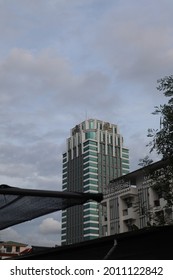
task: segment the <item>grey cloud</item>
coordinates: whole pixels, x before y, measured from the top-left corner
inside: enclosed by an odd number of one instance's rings
[[[56,212],[55,214],[51,214],[44,216],[46,217],[41,217],[29,222],[25,222],[25,223],[14,226],[1,231],[1,240],[7,241],[11,240],[28,244],[30,246],[34,245],[41,246],[55,246],[55,244],[60,244],[60,238],[61,240],[60,233],[61,224],[57,219],[58,216]],[[45,227],[48,226],[48,228]]]
[[[2,62],[0,66],[1,80],[1,101],[2,111],[4,104],[17,104],[21,105],[21,111],[23,106],[27,112],[30,108],[39,110],[44,102],[51,106],[54,100],[60,110],[62,105],[66,106],[66,104],[73,106],[77,103],[83,105],[84,102],[88,102],[92,104],[93,101],[97,101],[105,92],[109,85],[109,80],[107,76],[101,72],[91,72],[78,76],[74,74],[69,62],[57,55],[53,55],[49,52],[44,52],[38,56],[34,56],[29,51],[19,50],[13,50],[7,59]],[[94,92],[94,99],[93,97]]]
[[[13,240],[17,242],[18,240],[18,242],[22,242],[21,239],[21,237],[19,233],[14,229],[10,227],[11,228],[4,229],[6,230],[1,230],[1,241],[6,241]]]
[[[173,23],[171,14],[169,10],[170,10],[173,4],[169,1],[157,1],[157,4],[150,1],[141,2],[137,1],[132,1],[135,6],[130,2],[126,5],[120,4],[119,8],[114,7],[113,11],[109,11],[100,24],[100,33],[96,38],[95,50],[101,51],[102,58],[107,60],[109,64],[114,70],[117,78],[123,81],[131,80],[131,82],[142,83],[147,83],[157,79],[161,76],[168,74],[172,69],[172,62],[173,58],[170,54],[172,47],[172,37],[173,31],[171,22]],[[166,15],[169,16],[165,22]],[[168,6],[164,3],[167,2]]]
[[[14,0],[12,3],[8,1],[0,1],[0,14],[1,20],[0,33],[0,37],[6,40],[1,42],[4,47],[3,51],[13,48],[20,45],[23,48],[29,47],[36,50],[44,45],[46,47],[51,46],[62,47],[69,44],[69,41],[73,41],[72,37],[77,39],[80,34],[82,35],[84,27],[92,23],[99,14],[98,10],[101,13],[107,5],[104,0],[95,0],[85,1],[75,0],[71,1],[67,0],[50,0],[52,1],[40,0],[37,1],[29,0],[24,1],[20,0]]]
[[[17,138],[25,145],[29,140],[33,142],[40,140],[46,136],[49,137],[49,132],[57,130],[57,139],[63,138],[63,131],[61,123],[69,124],[69,129],[71,126],[71,116],[77,117],[82,116],[82,121],[85,116],[86,111],[103,116],[103,109],[110,108],[105,112],[113,112],[115,108],[119,108],[121,103],[121,99],[117,93],[113,92],[110,86],[111,82],[107,74],[100,71],[89,71],[80,75],[75,73],[72,68],[70,62],[50,50],[44,51],[41,54],[35,55],[28,51],[17,49],[11,52],[7,58],[0,62],[0,73],[2,73],[2,83],[0,83],[1,114],[3,118],[1,119],[3,131],[10,136]],[[113,101],[116,97],[116,102]]]
[[[56,234],[60,233],[61,229],[61,224],[60,222],[56,220],[51,217],[52,218],[47,218],[42,221],[42,222],[39,226],[39,232],[42,234]]]
[[[62,58],[58,56],[54,56],[50,55],[46,51],[38,56],[34,57],[31,52],[20,49],[12,50],[8,57],[3,61],[1,61],[0,69],[1,79],[1,98],[5,96],[10,97],[7,100],[11,98],[12,102],[20,102],[20,98],[27,98],[28,103],[34,95],[36,100],[37,96],[42,96],[46,94],[49,95],[52,90],[58,90],[63,84],[66,85],[64,81],[69,80],[70,76],[69,71],[69,66],[67,62]]]
[[[35,145],[21,146],[23,145],[18,146],[10,144],[0,146],[1,151],[0,158],[1,162],[0,167],[0,171],[1,183],[8,183],[8,182],[14,186],[18,182],[19,178],[25,182],[25,186],[31,188],[44,188],[61,189],[61,157],[62,151],[57,148],[59,144],[54,143],[44,142],[39,142]],[[23,183],[19,183],[19,187],[23,187]],[[6,182],[2,181],[3,180],[7,180]]]

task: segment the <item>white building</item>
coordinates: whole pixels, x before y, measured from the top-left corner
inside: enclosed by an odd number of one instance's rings
[[[102,203],[102,236],[110,235],[130,231],[139,228],[143,228],[150,225],[159,224],[159,222],[164,216],[165,223],[169,223],[172,219],[172,209],[165,209],[166,202],[163,197],[160,197],[152,187],[152,182],[147,172],[151,169],[157,170],[163,167],[163,163],[164,162],[160,161],[150,165],[142,168],[128,174],[115,179],[110,182],[110,183],[105,189],[104,199]]]
[[[12,241],[1,241],[0,244],[0,259],[4,259],[13,257],[17,256],[21,254],[27,253],[32,249],[28,247],[27,246],[29,245],[25,244]]]

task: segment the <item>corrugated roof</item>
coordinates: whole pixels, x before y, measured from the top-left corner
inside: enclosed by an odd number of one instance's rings
[[[27,244],[21,243],[13,241],[5,241],[1,243],[0,242],[0,246],[16,246],[25,247],[29,245]]]

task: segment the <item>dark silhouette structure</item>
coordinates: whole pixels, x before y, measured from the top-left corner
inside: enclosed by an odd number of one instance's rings
[[[62,246],[53,248],[45,249],[44,248],[38,252],[33,250],[30,254],[21,256],[14,259],[37,260],[45,260],[43,259],[52,260],[95,260],[109,259],[112,260],[168,260],[173,259],[173,226],[163,226],[161,227],[153,227],[137,230],[131,232],[114,235],[80,243],[76,244]]]

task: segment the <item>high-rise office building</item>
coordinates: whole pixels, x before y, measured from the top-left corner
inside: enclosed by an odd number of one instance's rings
[[[66,151],[63,155],[63,181],[62,188],[64,191],[89,192],[102,192],[103,188],[105,188],[112,179],[127,174],[129,171],[129,150],[123,146],[123,138],[119,133],[117,125],[111,124],[107,122],[94,119],[88,119],[72,128],[70,137],[67,140]],[[91,201],[85,204],[72,207],[63,211],[62,214],[62,227],[61,236],[62,245],[80,242],[86,240],[94,239],[99,237],[102,228],[101,223],[101,210],[96,202]]]

